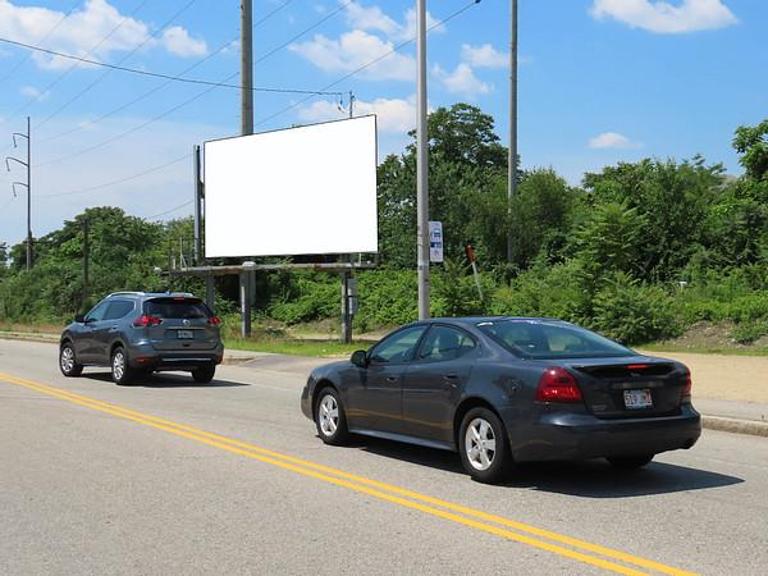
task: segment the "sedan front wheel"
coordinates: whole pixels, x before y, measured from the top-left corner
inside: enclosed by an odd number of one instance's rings
[[[345,413],[338,394],[336,390],[330,387],[322,389],[316,404],[315,415],[315,420],[317,431],[320,437],[326,444],[335,445],[341,445],[347,442],[349,434],[346,421]]]

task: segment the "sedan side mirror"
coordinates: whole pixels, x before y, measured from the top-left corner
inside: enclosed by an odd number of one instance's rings
[[[85,323],[85,315],[81,314],[77,314],[74,319],[75,322],[80,323]]]
[[[362,368],[367,368],[368,364],[367,352],[363,350],[358,350],[353,353],[351,357],[351,362],[355,365]]]

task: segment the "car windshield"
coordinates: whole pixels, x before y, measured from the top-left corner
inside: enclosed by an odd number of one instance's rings
[[[511,320],[485,321],[478,324],[478,328],[515,355],[533,359],[622,357],[636,355],[633,351],[611,340],[590,331],[564,322],[509,319]]]
[[[166,319],[201,319],[211,317],[211,312],[203,302],[198,300],[183,299],[163,298],[148,301],[145,306],[145,310],[146,314]]]

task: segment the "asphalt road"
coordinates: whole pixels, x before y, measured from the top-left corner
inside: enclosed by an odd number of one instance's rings
[[[456,455],[377,440],[363,440],[343,449],[324,446],[299,410],[299,394],[306,376],[307,362],[264,361],[253,366],[223,366],[211,386],[194,385],[187,376],[157,376],[134,387],[116,387],[105,372],[89,371],[82,378],[64,379],[57,370],[55,345],[0,340],[0,575],[224,574],[671,574],[696,573],[733,575],[766,574],[768,561],[768,439],[706,431],[694,449],[661,455],[647,469],[630,476],[615,473],[603,462],[527,466],[504,487],[475,484],[462,472]]]

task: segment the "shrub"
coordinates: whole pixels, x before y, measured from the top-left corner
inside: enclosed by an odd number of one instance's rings
[[[608,277],[594,299],[594,315],[591,323],[591,327],[611,338],[630,344],[643,343],[678,336],[681,330],[675,314],[673,300],[664,290],[657,286],[642,284],[623,273],[617,273]]]

